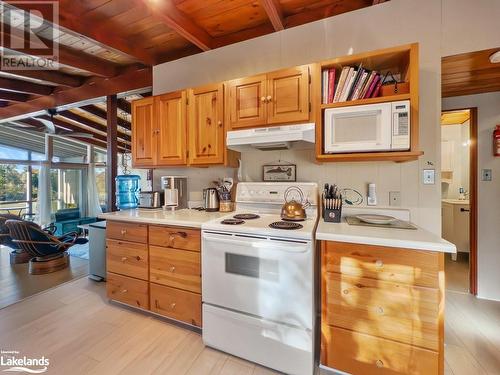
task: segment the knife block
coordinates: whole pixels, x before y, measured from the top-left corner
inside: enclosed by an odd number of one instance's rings
[[[323,218],[325,222],[341,223],[341,215],[342,207],[338,208],[340,209],[326,209],[326,207],[323,211]]]

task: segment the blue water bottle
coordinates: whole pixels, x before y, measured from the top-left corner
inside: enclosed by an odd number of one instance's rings
[[[118,210],[133,209],[138,207],[139,198],[140,190],[140,176],[136,175],[119,175],[115,178],[116,186],[116,203]]]

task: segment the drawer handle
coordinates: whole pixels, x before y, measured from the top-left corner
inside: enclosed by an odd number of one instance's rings
[[[127,231],[126,229],[121,229],[121,231],[120,231],[122,235],[124,235],[128,232]]]
[[[376,362],[376,366],[379,368],[383,368],[384,366],[384,364],[382,360],[377,360]]]
[[[123,262],[124,262],[129,258],[125,257],[122,257],[121,260]]]
[[[378,314],[382,315],[384,314],[384,310],[383,307],[379,306],[376,310]]]
[[[174,310],[176,306],[176,303],[172,303],[170,306],[171,310]]]
[[[171,266],[170,268],[170,272],[174,273],[176,268],[174,267],[176,266]]]
[[[170,232],[169,235],[170,233],[170,238],[175,238],[173,237],[178,236],[182,238],[186,238],[188,233],[180,231],[182,232]]]
[[[158,310],[159,308],[159,304],[157,299],[155,299],[155,306]]]
[[[124,289],[120,292],[122,293],[126,293],[129,291],[126,289]]]
[[[382,268],[384,264],[382,260],[376,260],[375,264],[377,268]]]

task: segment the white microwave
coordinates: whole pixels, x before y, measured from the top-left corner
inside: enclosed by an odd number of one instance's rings
[[[326,109],[324,113],[324,153],[337,153],[410,150],[410,100],[393,102]]]

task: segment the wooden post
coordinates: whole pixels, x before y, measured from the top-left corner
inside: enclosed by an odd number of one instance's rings
[[[107,96],[107,152],[106,175],[107,201],[107,212],[116,211],[116,191],[115,180],[117,173],[117,156],[118,152],[117,135],[117,95]]]

